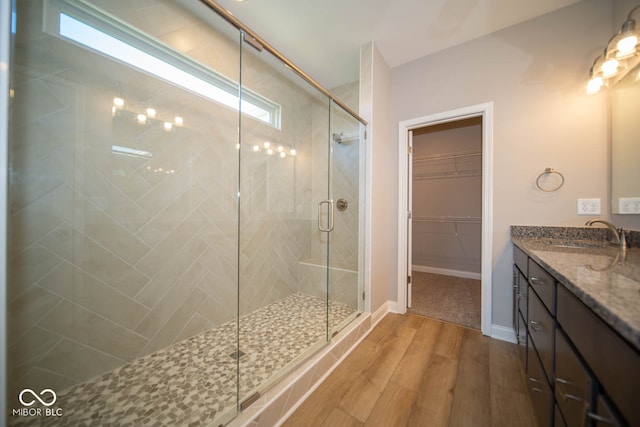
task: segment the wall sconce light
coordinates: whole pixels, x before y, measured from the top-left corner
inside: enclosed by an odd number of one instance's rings
[[[596,58],[590,70],[590,78],[586,90],[588,94],[595,94],[613,78],[620,75],[629,69],[628,64],[629,60],[640,54],[640,33],[632,16],[636,12],[640,9],[640,5],[633,8],[629,13],[619,32],[610,39],[602,55]]]

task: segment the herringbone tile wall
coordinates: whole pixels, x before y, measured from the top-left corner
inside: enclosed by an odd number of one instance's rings
[[[42,9],[33,2],[18,2],[18,28],[12,78],[10,154],[10,249],[8,294],[9,400],[25,387],[63,389],[235,318],[239,296],[241,315],[309,286],[299,271],[299,261],[312,258],[326,237],[317,231],[317,202],[326,194],[327,124],[326,100],[319,100],[252,54],[243,59],[243,84],[282,106],[282,131],[245,118],[239,163],[237,113],[108,59],[41,32]],[[225,38],[172,2],[147,0],[127,2],[100,1],[95,3],[188,56],[238,81],[238,42]],[[342,263],[357,267],[357,196],[345,190],[353,200],[349,218],[337,218],[336,258],[345,257]],[[253,151],[252,146],[269,139],[297,150],[297,156],[283,159]],[[142,126],[135,122],[136,114],[151,105],[157,110],[157,118]],[[179,114],[185,124],[166,133],[161,124]],[[113,116],[111,110],[114,95],[125,99],[125,106]],[[115,146],[138,150],[138,156],[114,155]],[[357,190],[357,178],[340,178],[347,188]],[[357,96],[357,84],[349,86],[345,93]],[[347,155],[343,168],[356,169]],[[239,176],[242,203],[237,205]],[[345,280],[348,289],[355,281]]]

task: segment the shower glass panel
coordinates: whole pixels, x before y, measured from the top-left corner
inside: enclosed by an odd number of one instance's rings
[[[35,420],[20,416],[23,392],[55,394],[54,417],[37,419],[41,425],[221,425],[230,421],[258,395],[327,342],[362,310],[363,232],[363,125],[271,54],[245,42],[242,33],[198,1],[17,0],[13,11],[12,34],[9,113],[9,214],[7,302],[7,424],[24,426]],[[353,105],[358,84],[347,85]]]
[[[104,424],[151,422],[156,425],[185,425],[231,419],[237,408],[237,365],[233,355],[237,351],[238,153],[240,36],[236,30],[227,35],[212,29],[229,25],[208,11],[208,24],[174,2],[76,1],[16,1],[14,13],[10,113],[10,138],[8,318],[8,369],[7,406],[10,410],[23,407],[19,399],[21,390],[52,390],[57,394],[56,407],[62,410],[64,425],[91,425],[98,416]],[[243,110],[253,120],[270,120],[270,104],[256,93],[246,98]],[[9,424],[29,421],[9,416]]]
[[[328,134],[329,99],[314,89],[267,51],[260,52],[246,42],[242,46],[242,97],[247,93],[260,93],[276,105],[279,119],[270,124],[245,117],[241,119],[240,231],[239,298],[240,305],[239,378],[239,396],[241,404],[269,385],[313,350],[327,342],[327,271],[322,262],[314,263],[312,259],[327,260],[326,232],[320,231],[319,226],[326,226],[329,203],[320,203],[328,198]]]
[[[364,126],[357,120],[338,105],[332,102],[330,111],[331,115],[330,162],[330,198],[334,204],[334,229],[327,237],[329,242],[328,271],[329,284],[328,291],[329,328],[331,334],[340,330],[362,311],[363,297],[363,286],[362,277],[359,273],[361,264],[363,261],[361,243],[362,229],[360,196],[363,170],[360,159],[365,157],[361,152],[364,145],[360,143],[363,138]]]

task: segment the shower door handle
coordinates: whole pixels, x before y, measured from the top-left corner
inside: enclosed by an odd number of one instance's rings
[[[333,230],[334,226],[333,202],[334,200],[323,200],[318,203],[318,229],[322,232],[330,232]],[[328,204],[328,227],[324,228],[321,223],[322,215],[322,208],[323,204]]]

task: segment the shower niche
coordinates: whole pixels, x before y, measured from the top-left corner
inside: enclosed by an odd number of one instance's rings
[[[30,420],[11,416],[11,409],[23,407],[19,394],[24,390],[52,390],[67,423],[81,425],[96,422],[123,424],[151,420],[157,425],[218,425],[229,421],[255,398],[327,343],[363,310],[363,227],[364,127],[361,120],[265,50],[260,51],[243,41],[245,35],[200,3],[154,1],[130,2],[50,0],[42,2],[15,2],[11,68],[9,215],[7,303],[7,424],[22,425]],[[358,82],[334,89],[348,104],[357,105]],[[334,203],[339,199],[348,200],[348,209],[339,211]],[[53,425],[60,420],[41,418],[41,425]]]

